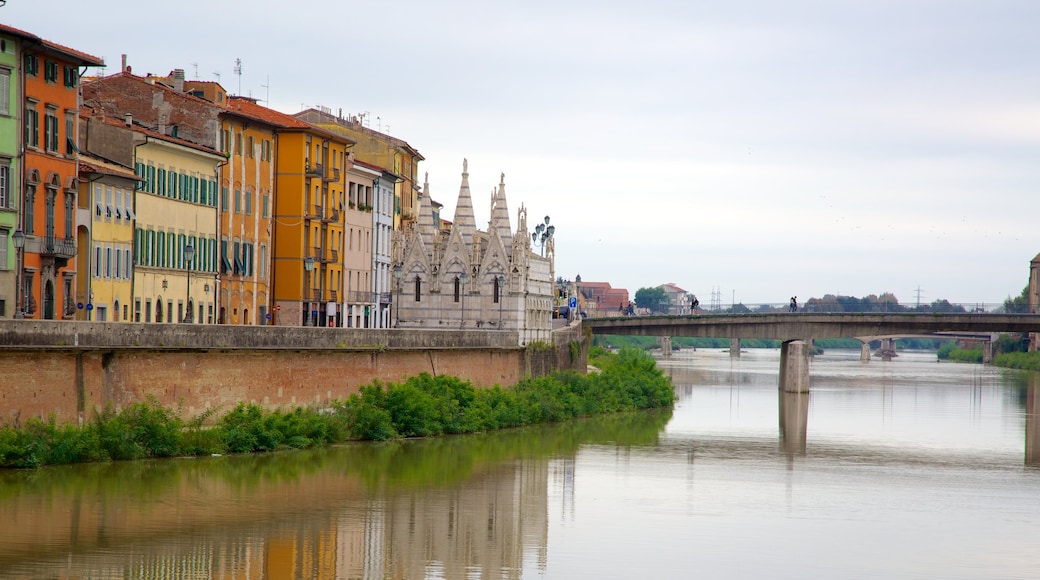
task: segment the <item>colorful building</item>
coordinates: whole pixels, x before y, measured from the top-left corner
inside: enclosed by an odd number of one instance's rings
[[[415,223],[418,218],[419,204],[419,190],[417,182],[418,165],[424,158],[417,150],[404,141],[366,127],[357,117],[346,118],[334,115],[326,108],[321,109],[308,109],[294,115],[299,119],[346,137],[357,144],[351,149],[358,160],[389,171],[400,178],[394,183],[395,197],[395,230],[401,230],[406,223]]]
[[[138,179],[131,169],[89,154],[81,144],[79,162],[80,192],[78,197],[77,226],[77,279],[76,289],[77,319],[120,322],[134,320],[132,311],[134,268],[133,249],[136,215],[134,209],[134,196]]]
[[[20,220],[21,232],[24,236],[24,247],[21,252],[21,315],[27,318],[70,319],[76,315],[75,287],[76,269],[75,209],[79,192],[77,135],[79,111],[79,79],[83,72],[80,67],[104,66],[103,61],[97,57],[23,33],[20,62],[24,102],[22,144],[25,150],[22,179],[24,189]]]
[[[134,316],[136,321],[143,312],[143,322],[215,323],[219,240],[217,210],[219,165],[226,159],[217,150],[134,125],[135,169],[141,184],[136,194],[137,222],[135,232]]]
[[[356,328],[375,328],[375,320],[378,316],[380,301],[375,291],[373,271],[373,230],[377,189],[376,183],[383,173],[377,168],[367,167],[355,161],[352,152],[348,157],[348,164],[346,172],[347,206],[344,212],[345,224],[345,238],[341,248],[344,269],[343,290],[343,307],[345,326]]]
[[[21,84],[19,48],[22,39],[26,33],[0,25],[0,318],[10,318],[15,316],[16,310],[19,260],[18,251],[14,244],[14,232],[19,229],[19,193],[21,189],[21,160],[19,154],[21,132],[19,111],[21,99],[20,88]]]

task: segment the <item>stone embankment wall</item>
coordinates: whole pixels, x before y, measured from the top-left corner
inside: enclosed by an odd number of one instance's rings
[[[117,409],[152,398],[165,407],[180,408],[184,417],[193,417],[208,409],[228,410],[240,402],[256,403],[268,408],[319,405],[346,398],[374,380],[396,381],[423,373],[458,376],[479,387],[512,386],[525,375],[540,376],[563,366],[540,361],[541,353],[519,347],[516,332],[490,331],[376,330],[231,326],[136,324],[46,321],[0,321],[0,424],[20,423],[31,417],[54,417],[61,423],[82,423],[108,404]],[[571,360],[566,340],[561,354],[551,350],[554,360]]]

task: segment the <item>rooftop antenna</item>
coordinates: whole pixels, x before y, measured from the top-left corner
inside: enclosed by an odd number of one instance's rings
[[[194,69],[194,76],[193,80],[199,80],[198,75],[198,62],[193,62],[191,63]]]
[[[377,116],[377,131],[381,131],[381,117],[379,116]]]
[[[220,82],[221,78],[221,74],[218,72],[213,72],[212,74],[216,77],[218,85]]]
[[[266,97],[264,101],[269,107],[270,102],[269,99],[269,73],[267,76],[266,84],[262,84],[261,87],[266,89]]]
[[[236,94],[242,95],[241,88],[242,62],[240,58],[236,58],[234,70],[234,74],[238,76],[238,93]]]

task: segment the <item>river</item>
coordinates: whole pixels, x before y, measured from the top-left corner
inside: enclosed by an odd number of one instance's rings
[[[516,578],[1036,578],[1040,570],[1034,535],[1040,528],[1040,472],[1029,459],[1037,429],[1026,407],[1034,402],[1035,378],[980,365],[937,363],[934,353],[905,353],[891,361],[859,362],[859,352],[831,351],[811,361],[812,393],[782,396],[777,389],[778,350],[747,350],[737,359],[717,349],[680,352],[658,363],[673,379],[680,400],[673,411],[632,414],[481,435],[383,443],[243,457],[211,457],[0,472],[0,578]]]

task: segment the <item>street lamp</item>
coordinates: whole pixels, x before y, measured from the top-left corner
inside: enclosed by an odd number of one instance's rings
[[[23,318],[23,311],[21,295],[22,295],[22,252],[25,242],[25,237],[23,232],[18,228],[12,235],[12,242],[17,252],[16,290],[16,310],[13,318],[19,319]]]
[[[185,307],[186,311],[183,321],[185,323],[191,323],[193,320],[193,315],[190,295],[191,283],[191,273],[195,251],[194,246],[189,242],[184,248],[184,255],[185,267],[187,271],[187,281]]]
[[[392,314],[394,321],[393,327],[397,328],[399,320],[400,296],[401,282],[403,275],[403,267],[399,264],[395,264],[393,268],[393,276],[395,283],[396,302],[392,306],[393,310]]]
[[[556,227],[550,224],[550,217],[545,215],[544,223],[540,223],[535,229],[535,232],[531,234],[533,244],[539,247],[543,256],[544,256],[544,247],[548,240],[552,238]]]
[[[577,310],[576,316],[572,316],[572,317],[580,319],[581,317],[581,296],[580,291],[581,277],[578,273],[575,278],[575,295]],[[571,313],[573,315],[576,313]]]
[[[307,256],[304,260],[304,268],[305,272],[304,279],[304,299],[303,303],[304,309],[304,326],[311,326],[312,324],[310,313],[310,302],[306,295],[310,288],[311,283],[310,282],[311,273],[315,268],[315,262],[313,257]]]
[[[465,286],[469,280],[467,274],[464,272],[460,275],[459,280],[461,287],[461,307],[460,328],[464,328],[465,322]]]
[[[199,306],[199,318],[201,323],[206,323],[207,319],[204,316],[204,309],[207,305],[205,304]],[[208,295],[210,291],[210,286],[207,281],[204,286],[205,301],[208,305]]]

